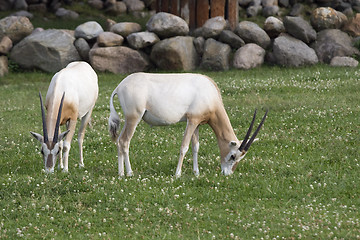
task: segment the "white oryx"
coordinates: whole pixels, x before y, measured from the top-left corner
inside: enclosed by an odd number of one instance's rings
[[[255,120],[256,110],[245,138],[242,142],[237,139],[228,117],[224,108],[220,92],[215,82],[207,76],[196,74],[187,73],[181,74],[161,74],[135,73],[125,78],[117,87],[113,92],[110,99],[109,131],[112,138],[116,142],[118,150],[118,168],[120,177],[124,175],[124,160],[126,165],[127,175],[132,176],[132,171],[129,159],[129,144],[136,128],[141,119],[153,126],[161,126],[173,124],[182,121],[186,121],[187,125],[184,134],[180,150],[180,156],[175,174],[176,178],[180,176],[184,157],[188,150],[190,141],[192,142],[193,162],[193,170],[196,176],[199,174],[197,155],[199,148],[199,125],[208,123],[211,127],[216,135],[220,152],[222,173],[226,175],[232,174],[240,160],[244,158],[251,144],[255,138],[266,118],[267,112],[253,135],[248,142],[248,140]],[[116,93],[122,108],[125,120],[124,126],[119,136],[118,132],[120,120],[113,104],[113,98]]]
[[[80,157],[80,167],[84,167],[82,147],[85,133],[85,129],[90,120],[91,114],[98,96],[98,80],[97,75],[90,65],[85,62],[72,62],[65,68],[55,74],[52,79],[49,86],[46,97],[45,106],[47,110],[47,116],[45,113],[41,93],[39,93],[41,106],[43,129],[43,136],[37,133],[30,132],[42,145],[41,152],[43,155],[44,163],[46,172],[53,172],[58,154],[60,155],[60,163],[59,167],[63,169],[64,173],[68,171],[68,160],[71,143],[75,130],[77,118],[81,119],[81,125],[79,129],[78,138]],[[60,133],[60,126],[66,123],[67,131]],[[62,149],[64,152],[64,160],[62,157]]]

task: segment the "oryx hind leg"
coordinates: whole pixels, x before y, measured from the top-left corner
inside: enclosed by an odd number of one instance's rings
[[[64,172],[68,172],[68,164],[69,152],[71,147],[71,143],[73,136],[74,135],[77,121],[76,117],[75,120],[70,119],[69,122],[69,124],[67,125],[69,132],[66,136],[64,141],[63,144],[63,162],[64,166],[63,170]]]
[[[79,129],[78,136],[79,154],[80,159],[79,166],[80,167],[84,167],[83,154],[83,142],[85,134],[85,132],[86,128],[90,121],[91,118],[92,108],[86,115],[82,117],[81,122],[80,128]]]
[[[129,149],[130,143],[135,131],[137,126],[141,119],[143,114],[139,114],[139,115],[132,117],[126,117],[125,120],[124,127],[123,127],[117,142],[118,154],[118,162],[119,176],[124,176],[124,163],[125,161],[126,173],[127,171],[127,176],[132,176],[133,172],[131,166],[129,156]]]
[[[191,142],[192,146],[193,162],[193,171],[196,177],[197,176],[199,175],[198,159],[199,145],[199,125],[195,130],[193,136],[192,134]]]

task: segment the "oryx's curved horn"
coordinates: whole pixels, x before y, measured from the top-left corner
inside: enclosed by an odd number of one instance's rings
[[[250,146],[254,140],[256,136],[260,130],[267,116],[268,110],[267,110],[265,114],[262,119],[262,120],[252,136],[249,141],[246,145],[244,149],[245,151],[249,151],[247,150],[251,147]]]
[[[62,96],[59,108],[57,119],[55,127],[54,134],[53,142],[56,143],[58,139],[59,131],[60,121],[62,109],[64,97],[65,95],[65,91]]]
[[[47,143],[48,141],[48,135],[46,123],[45,114],[43,103],[42,99],[41,92],[39,92],[39,96],[41,105],[42,121],[43,127],[43,139],[44,143]]]
[[[252,121],[248,130],[239,148],[240,153],[242,151],[243,151],[249,138],[251,132],[253,127],[256,116],[257,111],[255,108],[255,110]]]

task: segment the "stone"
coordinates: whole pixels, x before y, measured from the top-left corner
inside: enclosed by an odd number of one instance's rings
[[[67,66],[68,63],[80,60],[80,57],[73,43],[76,39],[65,31],[52,29],[49,29],[29,35],[13,47],[10,53],[10,59],[26,69],[32,69],[36,68],[48,72],[56,72]]]
[[[286,30],[289,34],[298,39],[299,39],[308,44],[316,40],[317,34],[316,32],[310,24],[301,17],[297,17],[287,16],[283,18],[283,23]]]
[[[76,19],[80,16],[79,15],[77,12],[63,8],[58,8],[55,14],[58,17],[62,19]]]
[[[233,62],[233,66],[238,69],[249,69],[257,67],[262,65],[264,62],[265,55],[266,53],[264,49],[257,45],[252,43],[249,43],[240,48],[235,52]]]
[[[353,46],[352,38],[346,33],[338,29],[326,29],[318,32],[316,41],[310,46],[315,50],[317,55],[320,61],[324,63],[330,63],[331,59],[336,56],[350,56],[359,55],[359,50]]]
[[[31,34],[34,29],[33,25],[27,17],[10,16],[4,18],[0,20],[0,39],[5,36],[8,36],[12,41],[14,45],[27,36]]]
[[[262,12],[262,14],[264,17],[275,16],[279,14],[279,6],[275,5],[271,6],[263,7]]]
[[[205,39],[202,37],[199,37],[195,38],[193,42],[196,50],[199,55],[202,56],[204,51],[204,49]]]
[[[260,46],[265,49],[266,49],[270,46],[271,42],[270,38],[265,31],[256,24],[256,23],[248,21],[241,21],[237,26],[235,30],[235,32],[240,38],[244,40],[245,43],[254,43]]]
[[[150,62],[147,56],[139,51],[123,46],[115,46],[117,47],[95,48],[91,48],[89,55],[91,64],[94,69],[102,72],[107,71],[118,74],[119,73],[130,73],[142,71],[146,71],[150,66]]]
[[[8,64],[8,58],[5,56],[0,56],[0,77],[2,77],[6,75],[9,71]]]
[[[126,5],[129,12],[138,11],[143,11],[145,9],[145,5],[143,1],[137,0],[123,0],[123,1]]]
[[[175,15],[168,13],[163,12],[159,12],[150,18],[148,22],[146,24],[146,29],[151,32],[153,32],[159,37],[162,39],[164,38],[168,38],[176,36],[183,36],[188,34],[189,32],[189,27],[185,20]]]
[[[343,57],[337,56],[333,58],[332,58],[330,62],[330,66],[339,67],[357,67],[359,63],[357,60],[351,57]]]
[[[27,11],[23,10],[19,11],[16,12],[11,14],[10,16],[16,16],[21,17],[19,16],[30,18],[28,19],[32,19],[33,18],[33,14]]]
[[[226,28],[227,24],[225,19],[221,16],[217,16],[209,19],[205,22],[201,29],[202,29],[201,37],[202,35],[205,39],[210,38],[217,38],[224,29]]]
[[[356,37],[360,36],[360,14],[358,13],[357,13],[354,18],[349,21],[344,27],[343,30],[344,31],[351,35],[351,36]]]
[[[161,40],[159,38],[155,33],[151,32],[136,32],[138,33],[133,33],[127,36],[127,41],[130,47],[136,49],[141,49],[147,47],[152,46]]]
[[[78,52],[82,60],[87,61],[89,61],[89,56],[90,46],[86,40],[82,38],[79,38],[74,41],[74,45]]]
[[[231,50],[230,46],[226,44],[217,41],[211,38],[210,38],[205,41],[204,50],[200,66],[201,68],[209,70],[218,71],[228,70],[229,68],[229,62]]]
[[[229,30],[225,30],[223,31],[222,31],[219,37],[219,41],[229,45],[231,46],[231,48],[237,49],[245,45],[245,42],[237,35],[233,32]]]
[[[112,26],[111,25],[110,31],[120,35],[125,38],[132,33],[139,32],[141,31],[141,25],[137,23],[131,22],[119,22],[121,23],[117,23]]]
[[[121,14],[125,14],[127,12],[127,8],[125,3],[121,1],[112,0],[112,1],[107,0],[104,5],[105,5],[105,11],[110,14],[114,14],[116,15]]]
[[[95,21],[89,21],[80,25],[75,28],[75,38],[83,38],[88,41],[91,40],[96,39],[100,33],[104,32],[104,31],[101,25]]]
[[[124,39],[121,35],[111,32],[101,32],[97,38],[97,43],[99,47],[108,47],[121,46],[123,43]]]
[[[282,34],[274,40],[273,46],[273,50],[272,54],[273,54],[274,63],[279,65],[286,66],[299,67],[297,66],[312,65],[318,63],[318,58],[314,50],[307,45],[303,42],[291,36],[286,34]]]
[[[194,70],[198,65],[199,61],[199,57],[193,43],[194,38],[189,36],[176,36],[178,37],[169,38],[162,40],[154,45],[152,49],[150,57],[153,62],[161,69],[166,70],[186,70],[184,71]]]
[[[268,34],[270,38],[274,38],[278,37],[281,33],[285,32],[285,28],[283,22],[277,18],[272,16],[271,16],[267,18],[266,19],[264,23],[264,29],[267,34]]]
[[[10,38],[6,36],[4,36],[0,41],[0,55],[7,55],[10,51],[13,46],[13,44]]]
[[[343,27],[348,20],[347,17],[343,13],[339,12],[332,8],[328,7],[319,7],[321,8],[317,8],[312,12],[310,20],[311,24],[316,31],[320,31],[326,29],[339,29]]]

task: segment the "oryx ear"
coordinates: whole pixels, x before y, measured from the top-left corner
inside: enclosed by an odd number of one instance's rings
[[[230,147],[235,147],[237,145],[236,141],[231,141],[229,144]]]
[[[62,140],[62,139],[66,137],[70,130],[68,130],[60,134],[58,138],[58,142]]]
[[[42,144],[43,142],[43,136],[37,133],[33,132],[30,131],[30,132],[34,138],[41,142]]]

